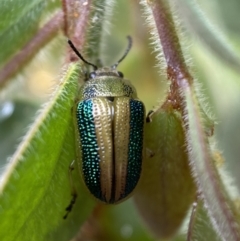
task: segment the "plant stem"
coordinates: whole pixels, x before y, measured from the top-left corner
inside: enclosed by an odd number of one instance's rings
[[[171,100],[171,104],[180,109],[183,115],[183,121],[186,133],[186,139],[188,147],[189,157],[192,171],[200,194],[203,199],[209,215],[215,229],[222,239],[222,240],[235,241],[240,240],[239,227],[238,227],[236,211],[223,185],[213,160],[207,137],[204,131],[198,100],[196,96],[193,84],[193,78],[185,61],[173,19],[168,2],[165,0],[148,0],[147,3],[153,15],[155,29],[162,45],[162,49],[167,65],[167,70],[168,78],[171,82],[169,94],[168,98],[165,104]]]
[[[64,34],[73,42],[77,49],[82,50],[84,46],[87,32],[87,30],[89,27],[89,22],[91,10],[90,8],[91,4],[92,1],[81,0],[77,1],[73,0],[62,0],[62,5],[64,13]],[[68,55],[67,57],[68,61],[73,62],[78,61],[79,59],[73,51],[69,47]]]
[[[40,29],[33,39],[32,39],[23,47],[21,51],[12,58],[0,71],[0,88],[1,88],[6,84],[8,80],[12,77],[31,60],[39,50],[53,39],[61,26],[63,22],[63,15],[62,11],[59,11]]]

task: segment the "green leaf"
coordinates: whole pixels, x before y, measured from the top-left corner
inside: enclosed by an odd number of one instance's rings
[[[1,38],[0,47],[1,51],[0,60],[0,66],[4,64],[9,58],[23,47],[26,43],[36,32],[39,27],[40,19],[42,15],[50,4],[46,1],[38,0],[33,1],[21,0],[8,1],[6,0],[0,0],[0,14],[1,18],[0,25],[0,40]]]
[[[152,122],[146,124],[146,149],[153,154],[147,153],[147,157],[143,164],[143,172],[140,182],[134,195],[134,199],[137,207],[144,220],[157,238],[168,238],[173,236],[182,224],[191,205],[194,200],[196,190],[193,178],[191,174],[185,143],[185,135],[180,114],[170,106],[163,108],[153,113]]]
[[[23,140],[8,166],[2,181],[0,188],[0,214],[1,218],[0,229],[0,240],[8,241],[13,240],[66,240],[72,237],[83,222],[93,207],[93,203],[89,200],[81,181],[78,176],[75,177],[77,190],[79,195],[76,206],[73,211],[69,216],[67,220],[62,220],[65,213],[65,208],[69,203],[71,198],[70,193],[71,191],[68,176],[68,171],[70,163],[75,159],[75,137],[73,128],[72,109],[77,94],[80,68],[78,64],[70,64],[55,91],[49,103],[44,107],[33,125]],[[79,173],[75,171],[76,176]]]

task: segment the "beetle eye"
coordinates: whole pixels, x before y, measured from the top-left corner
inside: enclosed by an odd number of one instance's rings
[[[92,79],[96,77],[96,72],[92,72],[89,74],[89,78]]]
[[[118,71],[118,73],[119,77],[123,78],[124,76],[122,72]]]

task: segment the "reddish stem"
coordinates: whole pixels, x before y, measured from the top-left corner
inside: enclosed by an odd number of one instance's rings
[[[239,233],[235,218],[236,216],[234,207],[230,207],[231,202],[228,202],[228,198],[216,169],[212,162],[212,160],[207,143],[206,138],[201,121],[200,113],[198,109],[198,102],[195,98],[195,94],[192,87],[193,79],[189,71],[183,55],[170,9],[166,0],[148,0],[148,3],[152,11],[160,41],[167,64],[167,71],[168,77],[171,82],[170,90],[167,101],[164,104],[163,108],[170,103],[175,108],[179,108],[185,117],[183,120],[186,130],[188,130],[188,113],[185,104],[186,99],[183,99],[186,94],[191,97],[191,101],[192,107],[190,104],[193,118],[192,123],[194,123],[196,128],[195,132],[198,133],[198,147],[202,148],[201,152],[203,155],[200,165],[192,156],[194,173],[197,178],[199,188],[201,191],[205,201],[207,203],[209,212],[214,220],[216,227],[218,227],[219,231],[225,230],[229,231],[229,236],[231,233],[231,240],[239,240]],[[212,195],[216,197],[217,202],[211,206],[212,203],[210,202],[211,196],[204,188],[208,188],[204,181],[207,177],[210,183],[209,184],[214,192]],[[221,223],[219,216],[214,213],[216,210],[214,205],[218,207],[225,219],[225,223]],[[205,168],[204,178],[202,178],[203,173],[201,172],[203,167]],[[190,154],[192,151],[191,143],[188,143],[191,149]]]
[[[182,103],[182,98],[179,94],[179,88],[187,85],[191,85],[193,81],[193,78],[189,72],[182,52],[181,47],[174,23],[168,4],[165,0],[158,1],[154,0],[152,1],[147,1],[152,11],[159,38],[161,42],[163,52],[167,65],[167,75],[169,80],[171,81],[170,90],[166,101],[162,107],[166,107],[170,104],[174,109],[180,109],[180,103]]]
[[[156,24],[157,29],[159,37],[163,50],[164,55],[167,63],[167,71],[169,79],[173,81],[177,81],[176,85],[180,86],[183,84],[182,81],[183,79],[187,79],[191,85],[193,79],[189,72],[182,53],[181,47],[172,16],[169,10],[169,7],[165,1],[154,1],[150,6],[152,10]]]
[[[74,0],[62,0],[63,9],[64,13],[64,32],[67,37],[73,42],[77,49],[82,49],[85,42],[86,33],[89,26],[88,20],[89,22],[89,20],[91,1],[81,0],[78,1]],[[72,62],[80,60],[79,59],[73,51],[69,49],[68,54],[70,56],[66,57]]]
[[[41,48],[46,45],[49,41],[53,39],[61,26],[63,22],[63,15],[62,11],[60,11],[55,14],[53,18],[50,19],[38,32],[22,49],[22,50],[13,57],[0,71],[0,87],[2,87],[6,84],[7,80],[15,74],[27,63],[33,58],[40,48]]]

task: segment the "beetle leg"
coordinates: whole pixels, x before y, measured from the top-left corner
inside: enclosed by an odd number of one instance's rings
[[[146,148],[146,156],[147,158],[151,158],[155,156],[155,152],[148,148]]]
[[[73,183],[72,172],[74,169],[75,160],[72,160],[74,161],[70,164],[69,169],[69,177],[70,185],[72,190],[71,191],[72,198],[69,204],[66,208],[65,211],[66,209],[66,214],[64,215],[63,219],[66,219],[68,215],[71,211],[76,201],[77,195],[77,193],[75,187]]]
[[[152,122],[152,117],[154,113],[154,111],[152,110],[150,110],[147,115],[146,120],[147,124],[148,123]]]

